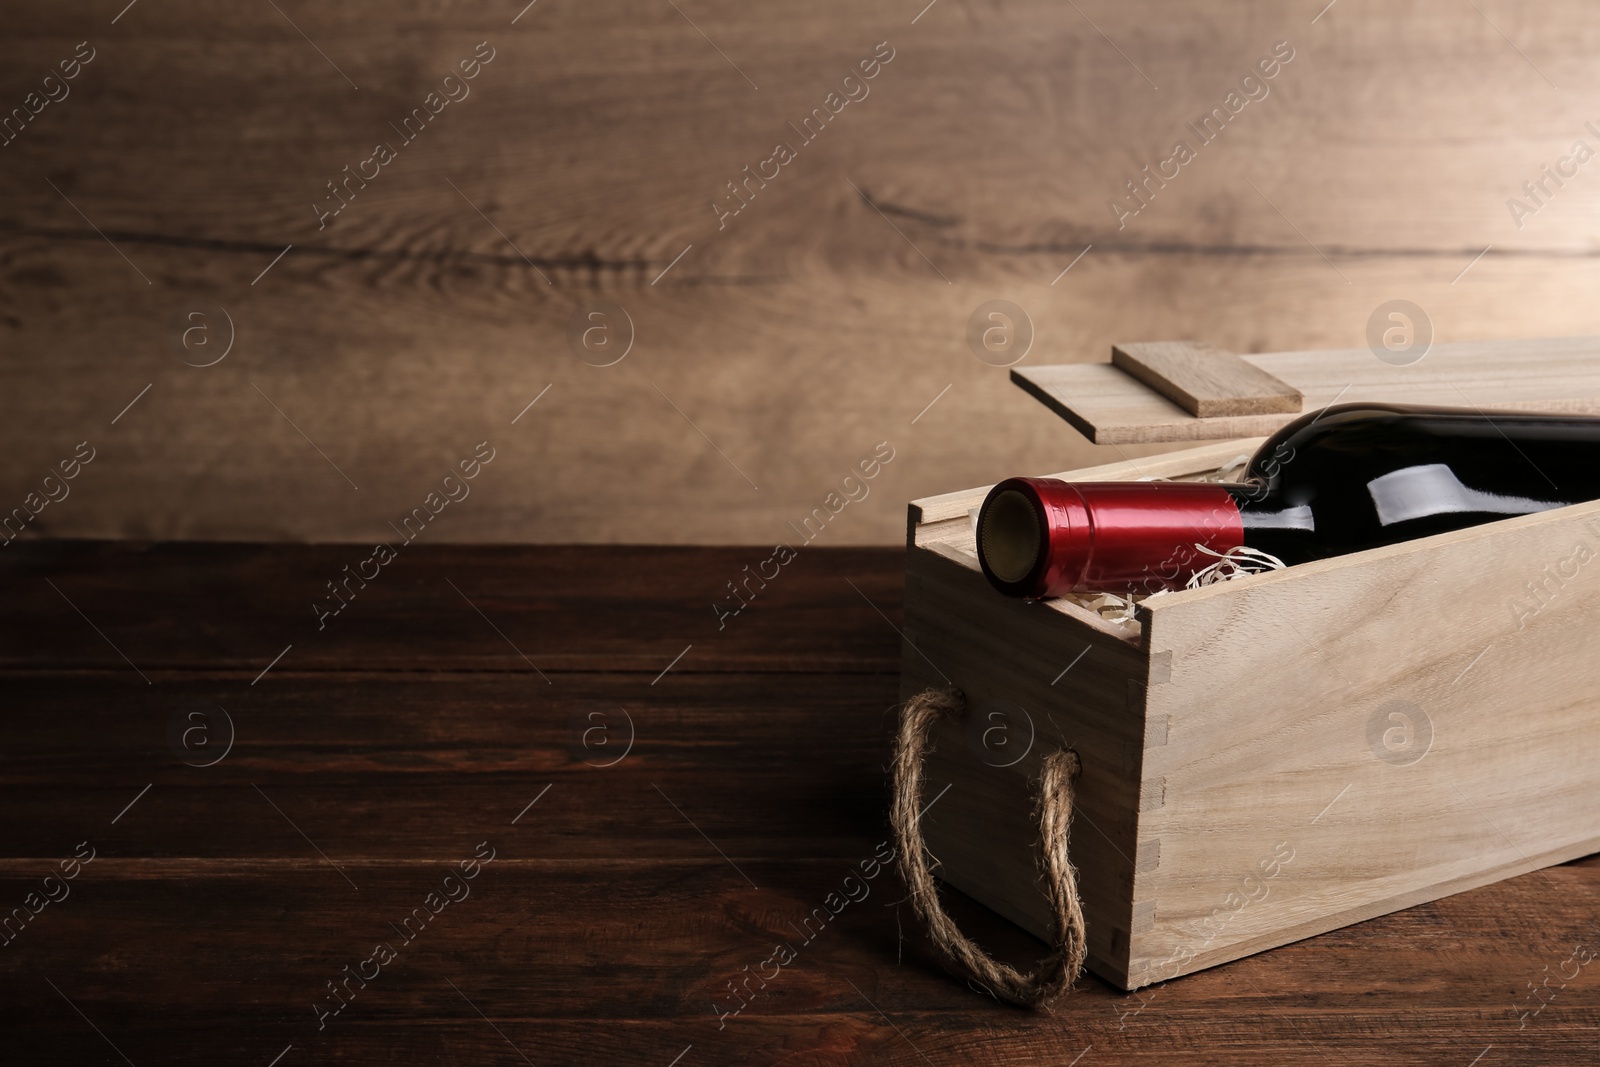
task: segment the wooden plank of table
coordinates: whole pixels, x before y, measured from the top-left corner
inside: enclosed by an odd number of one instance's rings
[[[519,1062],[507,1039],[533,1062],[667,1063],[691,1044],[700,1063],[825,1062],[851,1056],[892,1063],[996,1063],[1066,1062],[1092,1046],[1081,1062],[1166,1063],[1180,1041],[1187,1063],[1295,1063],[1466,1063],[1490,1047],[1508,1063],[1590,1063],[1597,1014],[1586,970],[1521,1027],[1522,982],[1571,957],[1550,918],[1583,937],[1592,923],[1593,865],[1553,869],[1548,882],[1462,895],[1128,996],[1089,978],[1052,1014],[998,1006],[942,973],[885,884],[804,940],[788,929],[830,892],[841,872],[826,865],[754,866],[760,889],[751,889],[719,860],[687,865],[546,864],[512,855],[514,849],[537,851],[548,830],[503,845],[457,900],[406,939],[392,930],[442,877],[440,865],[419,862],[362,869],[359,895],[324,872],[174,867],[159,874],[100,858],[6,950],[4,1019],[13,1049],[56,1047],[72,1062],[118,1062],[103,1042],[43,979],[48,978],[136,1063],[266,1062],[292,1043],[297,1057],[364,1059],[397,1048]],[[321,1028],[312,1005],[335,1006],[326,984],[369,957],[380,941],[398,955]],[[727,991],[787,938],[797,957],[725,1021],[717,1011],[737,1005]],[[32,879],[0,875],[0,891],[15,897]]]
[[[248,684],[262,671],[427,669],[518,671],[532,675],[595,670],[660,673],[683,652],[673,671],[721,670],[880,671],[898,655],[898,636],[881,613],[897,613],[902,587],[895,549],[810,549],[796,539],[793,558],[765,546],[744,549],[484,546],[470,552],[390,538],[397,558],[381,567],[364,563],[374,555],[371,544],[306,546],[63,542],[17,543],[0,551],[0,576],[7,594],[0,608],[0,667],[113,670],[142,685],[139,674],[190,669],[239,672]],[[323,619],[312,607],[339,604],[327,584],[335,580],[350,600],[338,614]],[[348,575],[378,571],[365,588]]]
[[[203,644],[144,682],[113,656],[88,666],[0,665],[5,744],[0,747],[0,917],[87,840],[96,857],[0,951],[0,1028],[8,1055],[65,1062],[166,1063],[361,1061],[669,1064],[720,1063],[1172,1063],[1271,1065],[1332,1059],[1349,1064],[1590,1063],[1600,1009],[1594,981],[1572,953],[1599,940],[1600,862],[1592,858],[1436,901],[1126,996],[1087,976],[1053,1015],[1002,1007],[944,974],[890,872],[878,871],[868,894],[801,937],[794,932],[882,843],[899,638],[868,648],[857,671],[821,669],[805,644],[832,640],[806,611],[772,611],[772,635],[796,666],[741,667],[737,656],[653,681],[614,652],[631,570],[721,572],[744,557],[740,549],[709,550],[702,564],[671,550],[591,550],[595,555],[455,546],[413,560],[416,603],[442,612],[456,595],[438,578],[498,573],[560,591],[577,563],[617,556],[590,596],[568,593],[571,648],[593,641],[618,667],[559,673],[548,687],[530,672],[491,667],[449,632],[396,629],[395,649],[304,670],[276,669],[253,688],[245,671],[214,668]],[[319,572],[324,547],[198,546],[190,572],[177,548],[71,544],[49,559],[51,578],[66,590],[76,578],[112,603],[120,574],[132,600],[163,584],[192,611],[214,596],[270,603],[283,572]],[[818,551],[813,569],[793,571],[794,598],[848,612],[849,580],[872,590],[900,582],[903,553]],[[170,743],[172,717],[202,701],[231,710],[236,744],[212,767],[191,766],[216,751]],[[945,893],[958,922],[1004,958],[1026,967],[1040,944],[956,893]],[[496,859],[409,939],[395,930],[446,872],[488,841]],[[401,949],[324,1027],[313,1005],[387,939]],[[722,1018],[730,991],[784,939],[805,943],[739,1014]],[[577,729],[613,707],[629,711],[638,740],[616,764]],[[0,644],[11,644],[44,619],[31,599],[0,616]],[[887,599],[871,617],[890,632],[901,618]]]
[[[526,673],[463,671],[438,666],[421,670],[284,671],[253,687],[242,677],[195,671],[158,673],[147,687],[117,671],[4,673],[10,729],[0,757],[0,810],[8,811],[13,829],[0,839],[0,858],[49,855],[63,827],[101,828],[145,788],[137,807],[147,818],[120,824],[134,854],[161,855],[163,840],[182,840],[185,857],[219,860],[306,857],[305,846],[273,804],[305,827],[331,857],[382,857],[443,850],[462,833],[464,812],[499,826],[548,787],[539,808],[588,821],[590,833],[557,840],[542,856],[630,858],[702,856],[703,839],[677,834],[685,819],[663,797],[668,796],[713,839],[744,856],[846,857],[870,853],[887,815],[882,752],[895,727],[896,673],[674,671],[654,683],[649,673],[559,673],[551,686]],[[795,776],[829,737],[837,739],[831,759],[811,777]],[[609,795],[605,808],[585,809],[596,788]],[[618,760],[640,774],[604,774]],[[783,794],[771,795],[764,784],[782,777]],[[58,724],[59,729],[22,730],[30,722]],[[855,829],[841,839],[843,813]]]

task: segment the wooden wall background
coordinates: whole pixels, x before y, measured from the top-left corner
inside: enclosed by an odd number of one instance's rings
[[[1088,445],[966,348],[966,319],[980,302],[1007,298],[1028,310],[1037,331],[1029,363],[1105,359],[1112,341],[1197,336],[1243,351],[1360,346],[1373,308],[1399,296],[1425,307],[1441,340],[1600,332],[1600,160],[1588,165],[1518,229],[1505,201],[1580,138],[1600,150],[1600,9],[1574,1],[1532,5],[1490,0],[1143,3],[958,0],[582,3],[570,0],[316,4],[100,0],[6,7],[0,41],[0,109],[14,108],[86,39],[96,57],[0,154],[0,511],[15,507],[82,440],[97,457],[29,531],[77,537],[379,539],[483,439],[497,458],[426,535],[432,540],[750,542],[781,540],[881,440],[897,457],[818,542],[898,542],[907,498],[1117,457]],[[1106,204],[1143,163],[1153,163],[1282,39],[1296,57],[1149,207],[1119,231]],[[710,204],[882,40],[896,56],[831,126],[720,232]],[[324,231],[311,207],[344,165],[353,165],[483,40],[495,59]],[[637,330],[628,358],[606,369],[584,364],[567,348],[567,321],[595,299],[625,307]],[[226,360],[204,369],[183,364],[174,340],[190,310],[225,307],[238,335]]]

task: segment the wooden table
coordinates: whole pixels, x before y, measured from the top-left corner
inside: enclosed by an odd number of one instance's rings
[[[885,769],[896,700],[902,556],[898,551],[807,549],[721,630],[711,605],[765,550],[406,546],[320,628],[311,601],[372,553],[360,547],[20,542],[0,553],[4,587],[1,918],[21,907],[0,949],[0,1062],[299,1065],[312,1063],[897,1064],[1594,1064],[1600,1044],[1600,969],[1567,962],[1600,951],[1600,863],[1589,859],[1425,905],[1127,996],[1088,976],[1052,1016],[999,1006],[943,974],[887,871],[807,944],[792,929],[886,839]],[[959,899],[959,917],[1009,959],[1028,960],[1038,944]],[[798,955],[734,1016],[730,988],[786,938]]]

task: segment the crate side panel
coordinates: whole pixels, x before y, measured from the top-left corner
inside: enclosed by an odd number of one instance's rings
[[[924,823],[930,849],[940,864],[939,877],[1045,940],[1050,938],[1050,921],[1038,869],[1039,840],[1031,793],[1043,757],[1065,746],[1078,751],[1083,763],[1070,845],[1087,916],[1091,969],[1120,985],[1125,984],[1137,831],[1143,727],[1144,658],[1140,647],[1055,611],[997,596],[979,573],[937,553],[912,548],[908,561],[902,691],[906,698],[930,686],[955,685],[968,696],[966,722],[941,725],[926,766],[925,792],[931,802]]]
[[[1585,504],[1233,583],[1208,595],[1181,594],[1150,606],[1145,641],[1170,672],[1149,686],[1148,715],[1166,720],[1166,740],[1146,751],[1145,781],[1161,783],[1161,803],[1147,810],[1142,836],[1159,841],[1158,862],[1136,872],[1135,908],[1149,920],[1133,939],[1134,984],[1157,981],[1595,850],[1600,817],[1600,696],[1600,504]]]

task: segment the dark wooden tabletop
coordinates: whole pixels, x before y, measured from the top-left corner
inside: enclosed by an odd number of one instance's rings
[[[887,838],[885,770],[897,691],[900,551],[806,549],[739,615],[719,621],[711,603],[768,553],[755,549],[405,547],[336,614],[320,619],[310,605],[372,553],[359,547],[17,542],[0,553],[3,590],[0,900],[0,1063],[301,1065],[332,1062],[408,1064],[1115,1064],[1595,1064],[1600,1052],[1600,910],[1600,863],[1589,859],[1438,901],[1128,995],[1089,975],[1052,1015],[998,1006],[940,970],[892,872],[884,873],[734,1015],[736,983]],[[1042,947],[968,901],[952,909],[997,952],[1020,963]]]

